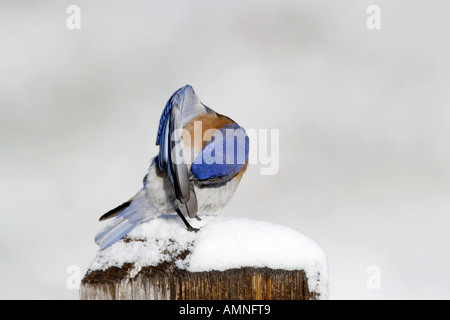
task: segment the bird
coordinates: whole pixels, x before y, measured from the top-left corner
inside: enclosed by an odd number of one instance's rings
[[[142,188],[130,199],[102,215],[100,221],[112,219],[111,223],[107,225],[96,234],[95,241],[101,250],[106,249],[124,237],[137,226],[163,215],[178,214],[188,231],[198,232],[199,229],[192,227],[187,218],[201,220],[197,213],[212,213],[226,206],[233,196],[248,166],[249,146],[249,138],[245,130],[232,119],[213,110],[202,103],[190,85],[186,85],[174,92],[167,102],[160,118],[156,139],[156,146],[159,146],[159,153],[152,159],[147,172],[142,181]]]

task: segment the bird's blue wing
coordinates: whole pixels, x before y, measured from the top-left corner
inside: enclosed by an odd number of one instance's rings
[[[192,164],[191,171],[195,178],[203,184],[227,182],[243,169],[247,161],[249,152],[249,139],[244,129],[234,123],[232,124],[227,124],[215,133],[210,142],[205,145]]]
[[[170,119],[173,108],[178,108],[181,112],[181,125],[184,126],[193,120],[200,115],[214,112],[211,109],[202,104],[196,95],[191,85],[187,85],[179,89],[173,94],[167,103],[165,107],[161,116],[157,136],[156,145],[160,145],[163,138],[164,140],[164,129]]]
[[[189,171],[184,159],[183,150],[183,144],[181,138],[181,131],[184,126],[200,115],[212,112],[210,109],[203,105],[197,97],[192,87],[187,85],[174,93],[167,103],[161,117],[157,137],[156,144],[160,146],[160,150],[157,163],[161,171],[166,172],[174,188],[177,199],[183,204],[187,205],[189,215],[195,216],[192,210],[197,210],[197,206],[195,196],[192,191],[193,187],[189,179]]]

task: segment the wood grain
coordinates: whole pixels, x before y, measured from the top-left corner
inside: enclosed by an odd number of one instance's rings
[[[80,292],[80,300],[101,300],[105,299],[112,300],[313,300],[318,298],[317,294],[309,291],[307,278],[305,272],[301,270],[285,270],[265,268],[246,267],[221,271],[194,272],[178,269],[173,262],[166,262],[159,265],[139,268],[131,264],[126,264],[120,268],[112,267],[104,271],[94,271],[86,274],[82,281]]]

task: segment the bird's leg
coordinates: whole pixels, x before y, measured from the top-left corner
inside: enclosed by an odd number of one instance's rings
[[[198,221],[202,221],[200,217],[197,215],[195,217]]]
[[[176,211],[186,226],[188,231],[192,231],[197,232],[200,230],[197,228],[195,228],[190,225],[184,216],[182,212],[178,209],[176,209]]]

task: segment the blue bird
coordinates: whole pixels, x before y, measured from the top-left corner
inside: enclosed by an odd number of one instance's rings
[[[165,214],[177,213],[189,231],[199,231],[190,225],[186,217],[200,219],[196,213],[213,212],[225,206],[231,199],[248,165],[249,139],[244,129],[231,119],[212,110],[201,102],[190,85],[186,85],[175,92],[165,106],[160,121],[156,141],[159,146],[159,153],[153,160],[143,180],[143,188],[129,200],[101,216],[100,221],[114,217],[113,221],[97,234],[95,240],[101,250],[110,246],[122,238],[138,225]]]

